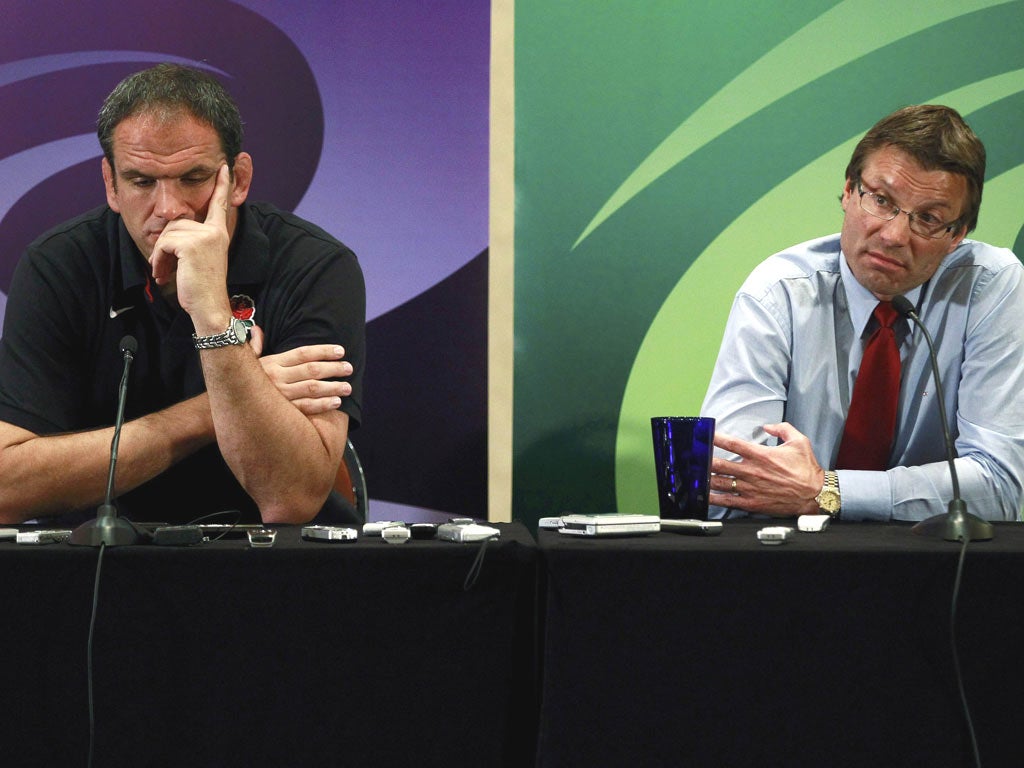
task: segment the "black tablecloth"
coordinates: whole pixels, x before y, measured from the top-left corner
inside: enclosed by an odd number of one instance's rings
[[[820,534],[803,533],[779,547],[760,545],[755,533],[764,523],[728,520],[721,537],[698,538],[669,533],[634,539],[581,540],[542,530],[538,536],[543,566],[545,606],[543,691],[538,766],[966,766],[972,762],[954,671],[948,625],[960,544],[919,537],[904,525],[837,524]],[[1024,678],[1020,649],[1024,620],[1020,590],[1024,568],[1024,526],[997,524],[994,541],[972,543],[968,548],[956,624],[964,683],[985,766],[1024,765],[1019,726]]]
[[[489,543],[477,583],[467,591],[463,584],[481,545],[421,540],[393,546],[377,538],[345,544],[300,541],[297,528],[281,528],[274,548],[250,549],[245,540],[227,540],[183,548],[137,546],[108,548],[103,556],[94,644],[96,766],[440,766],[523,765],[532,761],[536,726],[535,612],[537,547],[521,524],[501,525],[502,539]],[[0,766],[85,766],[88,748],[87,641],[98,550],[61,544],[33,546],[0,543],[0,582],[3,593]]]

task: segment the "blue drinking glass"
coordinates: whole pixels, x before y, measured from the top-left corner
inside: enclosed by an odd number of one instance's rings
[[[708,500],[715,425],[715,419],[707,417],[652,417],[651,421],[660,513],[661,517],[671,519],[693,519],[706,520],[708,515]]]

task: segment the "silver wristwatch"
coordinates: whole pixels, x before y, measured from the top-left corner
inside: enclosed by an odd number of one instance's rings
[[[246,344],[250,337],[250,326],[248,322],[237,318],[233,318],[226,330],[219,334],[201,337],[193,334],[194,345],[197,350],[210,349]]]

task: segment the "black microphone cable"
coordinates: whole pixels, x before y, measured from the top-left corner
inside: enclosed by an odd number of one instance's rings
[[[131,538],[119,537],[111,533],[108,537],[100,528],[100,535],[94,537],[89,534],[96,532],[87,522],[72,533],[70,542],[99,547],[86,649],[87,698],[89,737],[87,765],[91,768],[94,760],[96,720],[94,693],[94,672],[93,665],[95,628],[98,609],[99,590],[103,559],[107,543],[130,543],[141,539],[138,528],[132,523],[127,523],[127,528],[133,532]],[[120,347],[124,363],[118,391],[118,398],[114,429],[111,443],[108,475],[104,500],[94,523],[99,523],[101,517],[108,525],[118,520],[113,502],[115,473],[121,429],[123,425],[127,396],[130,367],[139,346],[134,336],[127,335],[121,338]],[[81,539],[77,540],[75,535],[81,532]]]
[[[953,665],[962,709],[976,768],[981,768],[980,752],[965,690],[956,637],[956,620],[959,595],[968,544],[972,539],[970,522],[965,501],[961,497],[955,462],[955,450],[945,411],[945,403],[939,369],[933,341],[926,327],[919,317],[913,304],[904,296],[899,295],[892,298],[892,306],[902,316],[913,322],[921,331],[928,347],[947,459],[949,465],[953,496],[945,519],[957,517],[961,523],[966,517],[968,524],[959,529],[959,540],[962,542],[951,601],[949,633]],[[987,533],[983,531],[978,538],[985,538]],[[938,520],[944,516],[935,516]]]
[[[961,582],[967,548],[970,540],[968,537],[964,537],[959,555],[951,604],[949,629],[952,657],[959,695],[973,754],[975,768],[981,768],[980,752],[973,722],[965,690],[959,657],[956,632],[956,620]]]
[[[467,573],[463,583],[463,591],[468,592],[474,588],[481,573],[487,548],[489,542],[498,538],[498,534],[494,534],[481,540],[480,545],[469,570]]]
[[[106,544],[100,542],[93,591],[91,611],[87,641],[87,658],[86,662],[87,680],[87,700],[89,731],[89,742],[87,762],[87,766],[91,768],[93,763],[95,744],[95,713],[94,700],[93,643],[98,604],[101,570]]]
[[[230,521],[225,529],[216,536],[209,539],[211,541],[217,541],[225,537],[236,529],[241,521],[242,514],[240,510],[222,510],[214,512],[193,519],[186,525],[197,525],[201,527],[204,523],[212,519],[217,519],[223,517],[228,517]]]

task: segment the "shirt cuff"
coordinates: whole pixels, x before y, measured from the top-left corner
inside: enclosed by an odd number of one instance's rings
[[[840,519],[854,521],[861,520],[882,521],[889,522],[892,518],[893,505],[890,484],[887,473],[879,471],[837,470],[841,500]]]

